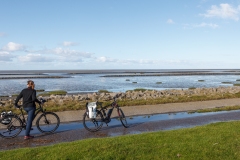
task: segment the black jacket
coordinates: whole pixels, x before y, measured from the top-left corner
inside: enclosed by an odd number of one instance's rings
[[[41,103],[36,97],[36,90],[30,88],[27,88],[23,89],[16,99],[15,102],[15,106],[17,106],[20,99],[23,98],[23,106],[24,108],[29,107],[36,107],[35,102],[40,103]]]

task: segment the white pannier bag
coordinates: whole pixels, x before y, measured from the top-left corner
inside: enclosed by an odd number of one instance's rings
[[[96,102],[89,102],[87,106],[88,108],[88,114],[89,118],[96,118],[96,109],[97,107]]]

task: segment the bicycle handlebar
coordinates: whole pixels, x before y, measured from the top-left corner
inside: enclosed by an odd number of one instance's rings
[[[41,98],[38,100],[43,103],[47,102],[45,99]]]

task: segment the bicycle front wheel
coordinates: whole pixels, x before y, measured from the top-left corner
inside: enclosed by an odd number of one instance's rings
[[[40,132],[45,133],[52,133],[59,127],[60,121],[59,117],[56,114],[52,112],[46,112],[44,113],[37,119],[36,124],[37,127]]]
[[[124,114],[121,108],[118,109],[118,114],[121,122],[124,127],[127,128],[128,128],[127,119]]]
[[[22,130],[22,122],[18,116],[14,115],[8,115],[6,116],[2,119],[0,121],[0,136],[4,138],[13,138],[17,136]]]
[[[83,125],[85,128],[87,130],[91,132],[94,132],[100,130],[101,126],[102,128],[103,122],[103,118],[104,120],[103,116],[101,112],[97,110],[96,118],[89,118],[88,113],[89,112],[85,112],[84,116],[83,117]]]

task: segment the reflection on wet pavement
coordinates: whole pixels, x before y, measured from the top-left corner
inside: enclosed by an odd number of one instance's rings
[[[135,116],[128,117],[127,120],[128,124],[144,123],[148,122],[164,120],[178,119],[183,118],[188,118],[200,116],[211,115],[215,115],[225,113],[235,112],[239,112],[240,114],[240,111],[223,111],[221,112],[216,112],[198,113],[191,113],[191,114],[187,112],[172,113],[162,114],[147,115]],[[68,123],[64,123],[59,126],[58,131],[65,131],[69,130],[80,129],[84,128],[82,124],[82,122],[72,122]],[[109,122],[108,127],[115,126],[121,124],[121,122],[117,119],[112,119],[110,123]],[[178,126],[177,128],[182,128]],[[187,127],[186,125],[184,128]],[[106,124],[103,125],[106,126]]]
[[[5,139],[1,138],[0,150],[4,150],[17,148],[28,147],[33,147],[46,145],[50,145],[62,142],[68,142],[90,138],[97,138],[118,136],[130,134],[139,134],[144,132],[164,130],[168,130],[182,128],[192,127],[221,121],[240,120],[239,111],[226,111],[222,112],[199,113],[189,114],[185,112],[177,113],[162,114],[150,115],[145,115],[128,117],[127,120],[130,126],[129,128],[124,128],[121,123],[118,119],[113,119],[108,125],[104,124],[101,130],[97,132],[90,132],[84,129],[82,122],[61,123],[59,127],[55,133],[51,134],[42,134],[36,128],[30,133],[36,137],[29,140],[23,140],[24,130],[18,137],[11,139]]]

